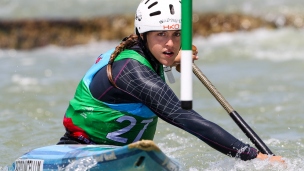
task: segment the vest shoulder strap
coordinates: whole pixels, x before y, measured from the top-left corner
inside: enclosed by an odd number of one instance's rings
[[[116,61],[128,58],[134,59],[138,61],[144,65],[148,67],[152,70],[154,71],[154,70],[151,65],[146,58],[145,58],[135,51],[133,50],[127,50],[127,49],[123,51],[115,58],[114,62],[115,61]]]

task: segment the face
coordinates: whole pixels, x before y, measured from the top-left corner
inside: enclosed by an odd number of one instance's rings
[[[162,64],[167,66],[171,66],[173,64],[174,60],[178,54],[180,49],[181,43],[181,34],[180,30],[171,30],[169,31],[157,31],[149,32],[147,35],[147,45],[150,51],[155,58]]]

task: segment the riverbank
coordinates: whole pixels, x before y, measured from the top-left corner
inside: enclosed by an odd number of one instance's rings
[[[84,44],[92,41],[109,40],[118,40],[133,33],[134,16],[129,15],[125,16],[118,15],[114,16],[100,17],[88,19],[28,19],[11,21],[13,20],[0,20],[0,49],[11,49],[28,50],[52,44],[59,46],[71,46],[79,44]],[[303,28],[304,22],[303,17],[299,16],[268,16],[260,17],[234,13],[227,14],[223,13],[209,13],[205,14],[193,14],[193,35],[196,36],[210,36],[209,35],[222,32],[247,31],[263,27],[271,29],[277,29],[283,27],[289,26],[297,28]]]

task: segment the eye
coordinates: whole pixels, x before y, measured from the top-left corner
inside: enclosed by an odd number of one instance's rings
[[[161,36],[165,36],[165,32],[160,32],[156,35]]]
[[[178,37],[182,36],[181,35],[181,32],[175,32],[174,35]]]

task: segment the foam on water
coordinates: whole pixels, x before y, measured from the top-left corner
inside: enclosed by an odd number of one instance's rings
[[[293,150],[297,151],[294,155],[283,158],[285,162],[284,163],[274,162],[269,161],[269,159],[263,160],[256,159],[249,161],[242,161],[238,159],[227,157],[211,149],[207,145],[197,146],[201,143],[191,137],[178,135],[173,133],[167,135],[167,137],[163,137],[163,143],[159,143],[158,146],[169,156],[174,158],[178,160],[181,164],[183,166],[183,170],[194,171],[206,170],[211,171],[253,171],[257,170],[264,171],[300,171],[304,168],[302,162],[303,164],[303,150],[300,150],[301,146],[294,147]],[[283,143],[278,140],[264,140],[268,147],[269,146],[276,149],[280,147]],[[277,142],[274,145],[273,141]]]
[[[304,49],[302,48],[304,44],[304,29],[284,28],[277,30],[273,30],[265,29],[261,28],[251,32],[220,33],[211,36],[206,38],[199,37],[194,39],[194,43],[199,47],[201,47],[199,52],[204,59],[204,57],[208,58],[211,51],[213,54],[215,49],[223,50],[228,49],[232,56],[236,58],[254,58],[264,60],[269,60],[278,62],[282,62],[292,60],[297,60],[304,61]]]
[[[204,143],[191,135],[162,121],[159,122],[155,141],[165,153],[179,161],[185,170],[193,171],[200,170],[282,170],[286,171],[303,170],[304,155],[303,122],[303,97],[301,93],[303,88],[303,81],[302,70],[304,55],[302,48],[304,44],[303,30],[297,30],[290,28],[276,30],[259,29],[251,32],[222,33],[205,38],[199,37],[194,38],[194,44],[198,47],[200,59],[196,62],[220,91],[254,129],[275,154],[285,157],[285,166],[280,165],[266,161],[255,160],[244,162],[224,155],[214,150]],[[4,72],[0,76],[1,99],[0,124],[2,128],[0,132],[2,143],[0,148],[1,154],[7,154],[0,162],[0,169],[5,170],[4,166],[10,164],[19,156],[31,149],[56,143],[64,131],[61,120],[69,100],[73,96],[76,86],[85,72],[93,63],[98,55],[115,46],[119,41],[108,42],[98,42],[66,48],[54,46],[50,46],[29,51],[0,50],[0,61]],[[225,112],[196,79],[194,107],[203,117],[219,124],[238,138],[245,142],[250,143],[248,139],[233,122]],[[175,72],[178,84],[169,84],[175,92],[179,93],[179,74]]]

